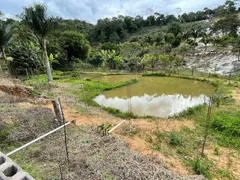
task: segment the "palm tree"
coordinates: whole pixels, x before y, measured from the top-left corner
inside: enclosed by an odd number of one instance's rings
[[[207,46],[211,41],[211,39],[209,35],[205,34],[204,34],[201,39],[200,42],[201,42],[205,45],[204,54],[205,54],[207,50]]]
[[[0,51],[2,54],[4,60],[6,60],[5,50],[5,46],[7,45],[9,41],[11,36],[10,33],[11,33],[10,29],[11,29],[9,25],[4,21],[0,19]],[[0,13],[0,17],[2,15],[1,11]]]
[[[201,37],[203,33],[203,31],[201,27],[195,27],[191,29],[189,33],[190,33],[190,36],[194,39],[193,42],[192,47],[193,45],[193,54],[195,54],[195,51],[197,38]]]
[[[25,8],[25,10],[23,14],[22,15],[22,19],[25,24],[31,29],[38,40],[39,43],[43,51],[44,62],[46,69],[47,74],[49,83],[50,82],[53,82],[53,80],[50,65],[48,57],[47,49],[46,44],[47,43],[46,38],[47,34],[53,29],[53,22],[51,18],[48,18],[46,13],[47,9],[44,5],[38,4],[34,4],[34,5],[27,8]]]

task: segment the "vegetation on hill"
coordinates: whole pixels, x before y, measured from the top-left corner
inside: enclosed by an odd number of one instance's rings
[[[239,164],[240,133],[239,128],[240,119],[239,104],[233,101],[231,93],[235,87],[235,93],[240,89],[240,36],[239,32],[240,24],[239,14],[240,10],[234,1],[228,0],[223,4],[214,9],[205,8],[201,11],[181,14],[177,17],[173,15],[164,15],[157,12],[144,19],[139,15],[135,17],[123,16],[101,19],[94,25],[77,19],[73,20],[47,16],[47,8],[41,4],[37,4],[24,8],[19,19],[7,19],[0,11],[0,83],[6,84],[4,88],[6,94],[9,83],[14,91],[15,83],[21,83],[16,79],[12,79],[13,83],[3,82],[6,78],[3,74],[22,79],[24,85],[31,87],[36,96],[42,94],[38,99],[31,99],[13,96],[0,93],[0,149],[6,153],[27,142],[53,129],[57,126],[53,112],[37,101],[46,101],[52,98],[62,98],[71,119],[79,118],[91,126],[68,128],[68,140],[71,159],[70,164],[66,163],[64,158],[61,131],[21,152],[13,156],[14,160],[37,179],[88,179],[157,179],[161,178],[170,179],[202,179],[202,176],[186,177],[177,176],[167,169],[155,158],[154,154],[166,160],[167,165],[171,168],[182,167],[189,174],[195,174],[202,175],[210,179],[240,179]],[[208,107],[204,104],[187,109],[166,119],[148,116],[140,117],[131,112],[130,103],[131,86],[142,81],[132,78],[124,81],[122,77],[127,74],[141,76],[155,76],[159,78],[171,77],[177,79],[182,78],[192,80],[195,86],[199,81],[213,85],[214,90]],[[110,107],[102,107],[92,99],[105,91],[116,89],[126,86],[126,95],[121,103],[128,101],[128,111],[124,112]],[[227,75],[210,73],[193,63],[207,61],[210,57],[214,57],[216,66],[220,60],[218,53],[223,56],[231,54],[228,58],[236,57]],[[110,124],[115,125],[126,118],[129,123],[122,126],[117,134],[129,142],[130,148],[151,156],[150,158],[131,152],[125,142],[115,135],[103,136],[97,131],[95,125],[106,121],[106,117],[110,117]],[[119,75],[122,79],[118,82],[104,82],[96,78],[97,76]],[[229,62],[224,62],[222,66],[228,66]],[[72,107],[78,112],[72,113]],[[89,108],[93,109],[94,113],[90,112]],[[150,97],[147,101],[153,101]],[[168,128],[173,124],[174,128]],[[206,63],[205,67],[211,65]],[[155,80],[149,82],[153,84]]]
[[[58,70],[68,70],[76,68],[97,68],[101,67],[113,70],[141,71],[159,69],[166,69],[170,70],[177,69],[185,64],[185,55],[190,53],[195,54],[198,48],[204,45],[204,55],[208,50],[209,44],[215,47],[227,47],[232,46],[231,51],[240,53],[239,36],[237,32],[240,22],[238,16],[239,9],[236,8],[234,1],[228,1],[215,9],[206,8],[202,11],[185,13],[176,17],[172,15],[164,15],[156,12],[145,19],[140,16],[133,17],[125,16],[121,16],[112,18],[101,19],[94,25],[78,20],[66,20],[59,18],[51,17],[47,17],[47,8],[40,4],[36,4],[30,7],[25,8],[20,20],[6,19],[2,13],[0,17],[0,48],[2,58],[5,65],[9,66],[13,75],[35,74],[43,71],[45,67],[50,82],[52,80],[51,73],[51,69]],[[212,19],[220,19],[212,24]],[[22,58],[16,58],[19,54]],[[30,56],[29,52],[34,55]]]

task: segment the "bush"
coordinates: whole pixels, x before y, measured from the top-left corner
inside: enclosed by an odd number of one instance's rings
[[[119,45],[109,42],[104,42],[106,43],[101,44],[101,49],[104,50],[112,50],[119,51],[120,49]]]
[[[214,149],[214,153],[215,155],[219,155],[220,153],[219,154],[220,147],[219,146],[215,146]]]
[[[76,58],[83,60],[87,58],[88,56],[89,51],[90,47],[89,41],[87,39],[84,34],[81,33],[76,31],[65,31],[62,33],[62,37],[61,44],[62,48],[67,52],[67,57],[69,64],[70,64],[76,60]]]
[[[179,134],[176,132],[171,132],[170,137],[169,144],[174,146],[181,145],[181,140]]]
[[[211,178],[211,175],[209,171],[210,167],[210,163],[209,161],[199,157],[199,156],[197,157],[193,160],[192,160],[191,164],[193,169],[195,173],[199,175],[203,175],[208,178]]]
[[[145,140],[146,142],[151,143],[153,142],[153,140],[152,136],[148,135]]]
[[[40,51],[35,48],[30,47],[25,45],[20,44],[20,45],[11,48],[10,55],[13,59],[13,60],[9,62],[9,69],[12,75],[27,75],[27,70],[30,76],[32,71],[32,73],[33,73],[37,71],[42,71],[43,69],[43,65],[41,61],[41,55],[42,57],[41,51]]]

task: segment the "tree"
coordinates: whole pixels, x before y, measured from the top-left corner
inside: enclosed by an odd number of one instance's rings
[[[200,42],[202,42],[205,46],[204,50],[204,54],[205,54],[207,50],[207,46],[211,41],[211,39],[209,35],[205,34],[204,34],[201,39]]]
[[[189,51],[190,47],[185,43],[182,44],[176,49],[179,54],[182,55],[182,59],[184,62],[185,54]]]
[[[48,33],[52,30],[53,26],[53,20],[47,16],[47,8],[44,6],[40,4],[36,4],[25,9],[24,12],[22,15],[22,19],[25,24],[31,29],[38,40],[40,45],[43,50],[43,52],[44,62],[47,74],[48,80],[49,82],[53,82],[53,81],[50,64],[49,62],[47,48],[47,42],[46,37]]]
[[[42,70],[43,68],[41,61],[41,57],[39,49],[36,47],[31,43],[30,44],[24,43],[20,43],[10,47],[10,53],[9,55],[13,58],[9,63],[9,67],[11,74],[16,75],[26,75],[28,72],[33,71],[31,72]]]
[[[104,50],[112,50],[119,51],[120,50],[120,46],[118,44],[110,43],[112,42],[107,42],[102,44],[101,45],[101,49]]]
[[[236,34],[237,32],[237,30],[240,25],[240,20],[239,20],[237,15],[235,14],[229,14],[231,15],[227,15],[225,18],[221,19],[215,23],[213,27],[212,28],[213,31],[216,32],[220,31],[226,35],[229,34]]]
[[[113,43],[119,43],[120,39],[120,38],[117,32],[115,30],[109,37],[109,41]]]
[[[195,49],[197,45],[196,41],[197,39],[197,38],[201,37],[203,33],[203,29],[199,26],[198,26],[191,28],[189,32],[190,35],[193,39],[192,43],[193,49],[193,55],[195,53]]]
[[[236,3],[232,0],[227,0],[224,5],[225,9],[227,9],[227,13],[230,13],[228,14],[236,12],[237,7],[236,9],[235,4]]]
[[[70,66],[75,59],[76,58],[80,58],[78,59],[85,60],[88,56],[90,47],[89,42],[86,38],[85,35],[79,32],[75,31],[64,31],[62,34],[62,38],[60,43],[62,47],[66,52],[67,58]]]
[[[175,37],[179,34],[183,33],[182,32],[182,28],[180,23],[176,22],[172,22],[169,26],[168,31],[168,33],[170,33],[174,34]]]
[[[11,30],[10,32],[11,28],[10,25],[6,24],[8,23],[6,22],[1,19],[2,14],[0,11],[0,51],[2,54],[3,59],[5,59],[6,61],[5,47],[8,43],[10,39],[11,35]]]
[[[152,72],[155,66],[156,67],[159,60],[159,55],[157,54],[145,54],[142,60],[142,64],[146,65],[150,65]]]
[[[115,58],[117,57],[116,52],[115,50],[101,50],[101,56],[103,61],[103,65],[104,67],[108,67],[112,69],[116,69],[117,65],[118,62],[115,61],[117,61],[121,58]]]
[[[162,62],[163,66],[163,68],[167,71],[168,69],[169,75],[170,73],[173,69],[174,68],[173,64],[174,66],[175,57],[171,55],[167,54],[161,54],[159,57]]]

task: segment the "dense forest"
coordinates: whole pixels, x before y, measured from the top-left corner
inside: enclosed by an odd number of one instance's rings
[[[208,44],[213,44],[216,48],[232,46],[232,52],[239,52],[240,48],[240,37],[238,33],[238,29],[240,25],[238,14],[240,10],[233,1],[227,0],[225,4],[221,5],[214,9],[204,8],[204,10],[196,12],[184,13],[177,17],[173,15],[166,15],[156,12],[145,19],[139,15],[135,17],[123,16],[101,19],[94,25],[77,19],[64,19],[57,17],[51,17],[47,15],[47,9],[44,5],[38,4],[23,9],[23,13],[19,15],[17,19],[7,19],[1,12],[0,29],[0,46],[2,59],[4,59],[2,66],[7,66],[13,75],[24,75],[29,72],[33,74],[43,71],[45,66],[49,77],[49,81],[52,81],[51,74],[51,69],[65,69],[79,68],[88,69],[100,67],[114,70],[114,69],[131,71],[142,71],[156,67],[167,69],[171,71],[184,64],[184,56],[188,53],[196,54],[195,50],[199,43],[205,44],[204,53],[206,53]],[[146,31],[152,28],[158,28],[152,33],[146,33]]]

